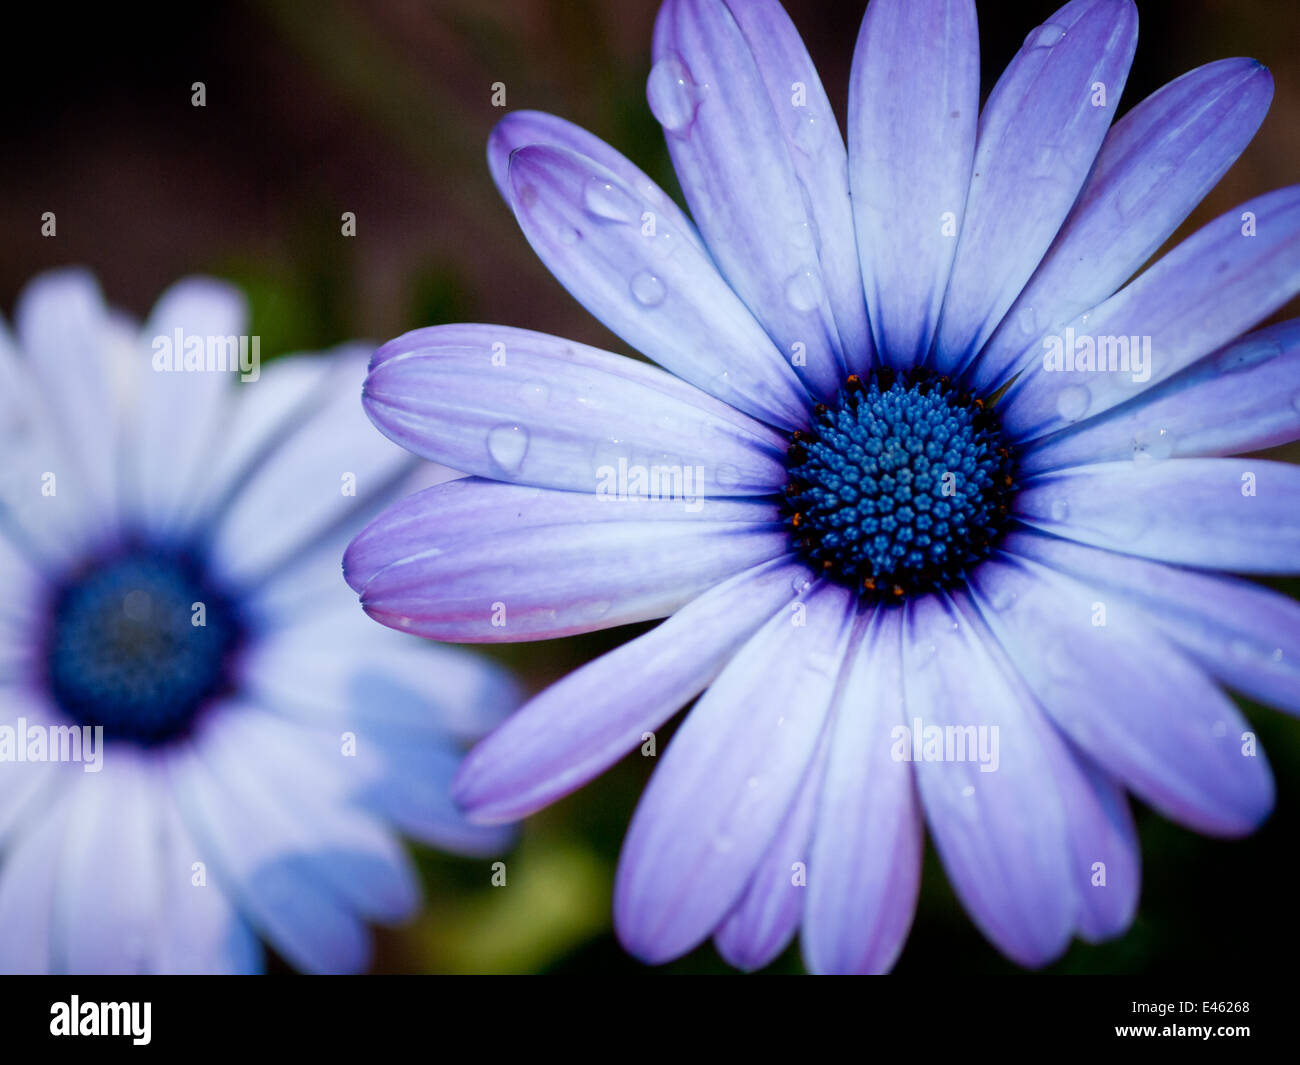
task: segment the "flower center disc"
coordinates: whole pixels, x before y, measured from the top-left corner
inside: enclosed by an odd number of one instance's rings
[[[161,744],[185,732],[204,702],[229,690],[229,668],[232,654],[242,639],[242,627],[232,602],[206,581],[201,569],[186,557],[134,550],[91,565],[65,583],[54,599],[46,653],[49,687],[62,710],[80,725],[103,725],[105,740],[124,740],[143,745]]]
[[[891,601],[959,583],[971,565],[990,553],[1005,528],[1014,485],[1014,458],[991,409],[982,399],[956,390],[948,379],[922,370],[902,374],[881,368],[866,377],[850,376],[833,405],[818,404],[810,430],[794,432],[787,457],[786,518],[796,548],[808,561],[839,582]]]

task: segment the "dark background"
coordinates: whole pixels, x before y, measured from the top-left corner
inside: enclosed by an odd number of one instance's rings
[[[553,332],[619,351],[624,347],[583,311],[534,258],[490,181],[483,155],[487,135],[501,111],[490,106],[492,82],[505,82],[509,106],[553,110],[599,133],[676,194],[662,138],[644,102],[655,0],[518,0],[494,4],[464,0],[263,0],[259,4],[13,5],[5,13],[6,63],[0,70],[0,306],[7,317],[25,280],[45,268],[78,262],[94,269],[111,301],[140,317],[163,288],[185,273],[210,273],[235,281],[249,293],[264,355],[321,347],[356,336],[380,340],[438,321],[483,320]],[[618,845],[649,767],[636,755],[592,786],[533,819],[510,863],[510,888],[488,888],[486,865],[420,851],[429,904],[415,925],[382,934],[378,969],[390,971],[573,971],[641,968],[621,953],[609,929],[609,891]],[[1205,840],[1139,810],[1146,875],[1138,919],[1125,938],[1096,948],[1077,944],[1051,971],[1245,975],[1293,958],[1298,946],[1293,855],[1300,833],[1300,723],[1247,704],[1278,779],[1278,809],[1262,831],[1244,842]],[[1270,67],[1277,82],[1273,108],[1251,147],[1174,239],[1252,196],[1300,180],[1300,6],[1293,0],[1139,0],[1142,33],[1120,111],[1183,72],[1213,59],[1250,54]],[[920,912],[897,971],[1012,972],[964,918],[932,853],[928,855]],[[788,4],[841,116],[862,3],[803,0]],[[1046,19],[1056,3],[979,3],[985,94],[1031,28]],[[535,689],[630,635],[622,631],[499,649]],[[660,972],[725,970],[710,946]],[[40,236],[43,211],[57,212],[58,237]],[[354,239],[339,234],[344,210],[358,216]],[[206,83],[207,107],[190,106],[194,81]],[[792,950],[773,969],[798,970]],[[1295,301],[1278,319],[1300,313]]]

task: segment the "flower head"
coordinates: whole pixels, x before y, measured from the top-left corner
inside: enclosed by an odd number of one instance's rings
[[[665,616],[666,621],[545,690],[468,755],[454,794],[481,821],[526,816],[600,773],[698,696],[654,774],[629,829],[614,890],[615,927],[627,948],[649,962],[671,959],[712,936],[725,957],[747,969],[767,963],[798,933],[814,971],[885,971],[901,952],[915,908],[925,827],[968,913],[999,950],[1026,966],[1057,958],[1075,934],[1092,941],[1122,933],[1137,906],[1140,859],[1126,792],[1203,833],[1244,834],[1266,817],[1274,796],[1269,768],[1223,684],[1292,711],[1300,709],[1300,606],[1234,574],[1300,572],[1299,469],[1273,460],[1223,458],[1300,438],[1300,322],[1241,336],[1300,291],[1300,186],[1270,192],[1217,219],[1138,273],[1246,146],[1272,98],[1268,71],[1245,58],[1211,63],[1169,84],[1112,124],[1137,40],[1137,11],[1129,0],[1073,0],[1033,31],[980,108],[977,27],[971,0],[870,0],[853,59],[846,147],[804,45],[776,1],[666,0],[658,17],[648,92],[695,224],[640,170],[596,137],[550,115],[519,111],[500,121],[488,144],[491,172],[532,246],[563,285],[609,328],[663,369],[536,333],[479,324],[424,328],[388,343],[373,358],[363,403],[378,428],[411,451],[476,475],[414,496],[381,515],[350,547],[344,570],[370,616],[404,630],[449,640],[532,640]]]
[[[451,803],[449,785],[464,743],[487,732],[515,702],[504,676],[466,654],[388,635],[359,619],[337,569],[339,554],[368,512],[430,472],[371,431],[354,407],[367,352],[359,348],[282,360],[262,375],[256,338],[246,336],[244,300],[230,286],[194,278],[165,293],[142,328],[107,310],[91,278],[65,270],[34,280],[18,302],[14,337],[0,325],[0,429],[5,451],[0,513],[0,917],[0,970],[8,972],[243,972],[263,967],[263,940],[291,964],[310,970],[355,970],[367,964],[367,921],[393,922],[412,914],[419,884],[396,831],[465,853],[490,853],[504,843],[503,830],[469,825]]]

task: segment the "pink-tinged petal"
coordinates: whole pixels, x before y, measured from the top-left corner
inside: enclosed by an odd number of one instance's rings
[[[740,574],[691,601],[655,629],[585,665],[539,694],[470,752],[456,776],[453,795],[475,820],[489,823],[525,817],[585,784],[635,747],[711,683],[736,652],[771,616],[798,596],[797,587],[808,571],[796,563],[783,559]]]
[[[837,585],[816,584],[805,601],[771,619],[730,662],[681,725],[638,806],[623,846],[614,889],[615,928],[626,949],[651,964],[666,961],[688,951],[711,933],[736,902],[785,819],[817,747],[840,672],[855,607],[851,594]]]
[[[979,107],[979,43],[973,0],[871,0],[855,48],[849,103],[850,182],[858,248],[874,340],[882,361],[901,369],[923,362],[933,340],[952,265],[971,180]]]
[[[363,403],[375,425],[403,448],[468,473],[508,481],[594,494],[620,470],[673,471],[690,476],[688,490],[696,496],[767,494],[785,482],[784,453],[788,439],[655,367],[546,335],[502,327],[456,325],[419,330],[383,345],[365,382]]]
[[[654,506],[646,503],[644,520],[634,511],[623,521],[584,522],[582,512],[601,504],[593,497],[575,496],[574,521],[503,529],[486,523],[468,525],[455,543],[398,561],[377,572],[363,587],[360,601],[368,614],[390,627],[452,642],[500,642],[554,637],[668,616],[703,591],[735,573],[788,553],[789,533],[779,521],[715,521],[708,517],[690,521],[653,520]]]
[[[476,478],[462,478],[424,489],[388,507],[356,536],[344,554],[344,574],[350,585],[359,593],[386,567],[445,552],[452,546],[504,533],[518,533],[550,527],[634,522],[776,524],[781,520],[777,504],[769,498],[698,498],[691,489],[686,498],[668,499],[619,498],[614,494],[581,493],[509,484]]]

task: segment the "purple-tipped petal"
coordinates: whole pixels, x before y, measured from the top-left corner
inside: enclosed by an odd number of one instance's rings
[[[791,153],[840,135],[823,93],[800,91],[793,84],[812,70],[810,62],[771,71],[767,82],[759,63],[781,64],[802,47],[788,43],[798,36],[783,14],[778,20],[768,5],[745,16],[746,31],[722,0],[665,0],[656,21],[653,50],[654,64],[646,90],[650,107],[664,128],[669,151],[691,212],[722,274],[764,327],[812,393],[822,400],[832,397],[844,376],[843,351],[827,291],[812,212],[806,205],[814,191],[840,199],[839,222],[850,221],[841,147],[823,162],[837,170],[838,184],[803,190]],[[788,38],[783,48],[763,38],[772,32]]]
[[[1273,806],[1273,784],[1267,763],[1243,717],[1204,672],[1139,615],[1099,592],[1033,562],[989,560],[976,571],[973,579],[985,617],[1025,681],[1054,723],[1104,770],[1165,815],[1206,834],[1241,835],[1256,828]]]
[[[1300,439],[1300,320],[1293,320],[1249,334],[1129,402],[1047,438],[1033,442],[1018,462],[1021,474],[1033,474],[1065,467],[1126,459],[1144,461],[1171,458],[1230,455],[1260,450]]]
[[[1005,429],[1019,440],[1032,439],[1098,414],[1134,397],[1231,341],[1279,308],[1300,290],[1300,184],[1265,194],[1219,217],[1188,238],[1115,295],[1038,344],[1037,351],[999,405]],[[1058,353],[1074,355],[1076,369],[1060,368],[1054,358]],[[1095,350],[1096,370],[1086,369],[1089,345]],[[1134,359],[1137,344],[1144,354]]]
[[[850,181],[858,250],[874,339],[882,361],[903,369],[923,361],[934,337],[966,206],[974,156],[979,105],[979,46],[973,0],[871,0],[862,24],[854,55],[849,102]]]
[[[612,172],[626,185],[640,194],[657,220],[662,217],[674,232],[690,240],[703,252],[707,253],[692,224],[673,200],[643,171],[614,148],[590,132],[560,117],[540,111],[522,110],[508,113],[496,124],[489,138],[487,154],[492,179],[509,205],[511,197],[508,175],[510,156],[518,149],[538,144],[565,148],[582,155]]]
[[[522,818],[580,787],[630,751],[711,683],[727,662],[766,620],[797,596],[795,585],[806,570],[796,562],[778,561],[741,574],[699,596],[653,630],[578,669],[538,695],[470,752],[456,776],[453,796],[477,822],[499,822]]]
[[[808,899],[802,930],[802,949],[809,970],[819,973],[878,973],[890,970],[901,951],[914,915],[920,883],[923,828],[911,762],[891,758],[897,726],[904,725],[900,610],[877,610],[873,623],[851,655],[833,711],[831,751],[813,838]]]
[[[769,494],[785,483],[784,437],[654,367],[542,334],[486,325],[457,325],[418,330],[385,345],[377,354],[363,390],[368,415],[384,433],[407,450],[463,471],[500,480],[592,493],[621,468],[671,471],[690,475],[693,496]]]
[[[818,750],[805,773],[797,795],[780,829],[755,869],[748,886],[734,907],[714,933],[714,941],[719,953],[728,963],[749,973],[767,966],[787,947],[798,929],[805,905],[809,849],[829,747],[828,730],[824,730]]]
[[[1120,98],[1137,39],[1137,12],[1131,0],[1072,0],[1031,33],[992,91],[981,116],[969,197],[943,308],[932,364],[945,372],[961,368],[974,357],[1024,287],[1065,220],[1091,168]],[[1099,106],[1099,86],[1104,86],[1105,104]]]
[[[704,252],[663,218],[643,219],[651,209],[645,198],[610,170],[566,148],[536,145],[514,151],[509,167],[510,201],[527,239],[554,275],[591,313],[632,346],[673,373],[748,414],[787,429],[806,425],[807,392],[792,368]]]
[[[1017,495],[1012,509],[1019,518],[1035,528],[1097,547],[1172,563],[1240,572],[1284,574],[1300,572],[1300,466],[1267,460],[1221,458],[1142,463],[1118,462],[1069,469],[1033,478]]]
[[[777,505],[769,499],[713,499],[641,500],[513,485],[477,478],[464,478],[439,484],[408,496],[384,510],[349,545],[343,559],[344,576],[354,590],[361,593],[374,577],[388,566],[442,553],[456,545],[505,532],[601,523],[648,522],[775,523],[781,521]]]
[[[1161,564],[1019,529],[1006,536],[1002,546],[1006,552],[1037,561],[1122,598],[1140,608],[1144,617],[1224,683],[1257,699],[1300,714],[1300,602],[1255,583]]]
[[[972,383],[983,393],[1000,389],[1020,363],[1023,352],[1040,353],[1039,338],[1107,299],[1157,250],[1220,179],[1252,139],[1268,109],[1274,88],[1270,73],[1253,59],[1225,59],[1188,72],[1135,106],[1106,136],[1092,172],[1054,243],[970,371]]]
[[[772,618],[736,655],[686,718],[639,803],[623,847],[614,889],[615,928],[626,949],[649,963],[665,962],[691,949],[713,931],[736,902],[787,815],[818,744],[841,667],[854,607],[850,593],[835,584],[821,583],[792,610]]]
[[[998,948],[1019,964],[1038,967],[1057,957],[1068,943],[1077,907],[1067,843],[1068,821],[1065,792],[1074,782],[1059,775],[1060,761],[1051,748],[1062,743],[997,654],[996,645],[974,611],[932,596],[910,601],[903,627],[903,667],[907,731],[894,738],[893,755],[904,757],[919,749],[923,757],[912,763],[927,824],[951,883],[975,923]],[[925,744],[939,731],[943,761],[925,757]],[[944,746],[949,728],[964,743],[964,750]]]
[[[464,537],[444,550],[435,550],[388,565],[362,587],[362,606],[371,617],[394,628],[452,642],[503,642],[557,637],[667,616],[713,585],[738,572],[787,553],[789,532],[778,522],[640,520],[630,515],[627,520],[503,529],[482,525],[469,526]],[[582,508],[600,506],[592,497],[574,496]]]

